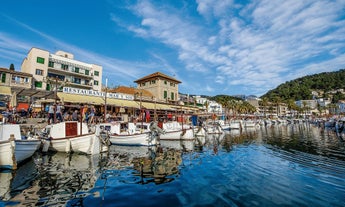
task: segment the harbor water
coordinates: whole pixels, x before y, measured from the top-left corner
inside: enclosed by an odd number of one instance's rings
[[[161,141],[160,145],[155,147],[117,146],[111,145],[108,153],[95,156],[59,153],[51,154],[42,154],[38,152],[27,162],[22,165],[15,171],[0,171],[0,206],[140,206],[278,206],[345,206],[345,142],[332,131],[310,124],[309,123],[286,125],[275,125],[244,130],[233,130],[221,135],[209,135],[205,137],[200,137],[193,141]]]

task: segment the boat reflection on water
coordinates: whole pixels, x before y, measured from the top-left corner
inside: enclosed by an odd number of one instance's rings
[[[1,179],[0,186],[0,199],[3,200],[9,200],[11,198],[10,193],[11,187],[11,183],[13,176],[11,171],[6,171],[8,172],[0,172],[0,181]]]
[[[108,162],[106,169],[103,173],[110,176],[118,173],[118,170],[131,168],[134,170],[131,175],[135,177],[136,183],[141,184],[146,184],[152,182],[159,184],[169,182],[173,180],[170,176],[179,173],[178,167],[182,161],[182,153],[181,149],[161,147],[155,146],[118,146],[112,145],[110,148]],[[163,141],[166,142],[179,142],[177,141]]]
[[[161,140],[159,146],[123,146],[111,145],[107,153],[96,156],[60,153],[44,155],[36,153],[32,160],[14,171],[0,171],[0,206],[344,206],[345,156],[344,142],[339,139],[335,134],[308,124],[275,125],[245,130],[230,130],[223,134],[208,135],[199,139],[189,140]]]
[[[63,206],[68,203],[79,203],[85,195],[93,186],[98,176],[98,172],[100,157],[102,155],[96,155],[92,156],[81,154],[77,154],[55,153],[57,154],[39,155],[35,156],[30,166],[24,165],[14,172],[14,176],[11,182],[10,192],[12,198],[5,204],[13,205],[34,206]],[[5,193],[4,198],[7,198],[8,193]],[[9,175],[0,175],[4,177]]]
[[[10,201],[12,197],[16,196],[22,192],[24,190],[30,186],[32,180],[36,178],[38,174],[37,171],[36,166],[33,160],[28,160],[20,166],[17,170],[13,171],[11,170],[1,171],[0,174],[0,200],[5,201]],[[30,195],[30,197],[34,197],[34,195]]]
[[[149,158],[145,157],[140,158],[140,157],[133,159],[133,164],[134,169],[139,173],[134,175],[140,176],[140,184],[144,184],[152,182],[159,184],[173,181],[175,179],[171,175],[179,174],[179,170],[178,166],[182,163],[182,152],[174,149],[169,149],[159,148],[156,152],[154,157]]]

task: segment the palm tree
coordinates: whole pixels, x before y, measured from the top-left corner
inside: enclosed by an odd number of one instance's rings
[[[298,107],[293,99],[289,99],[287,102],[287,106],[290,112],[293,110],[295,110],[293,111],[297,110],[297,106]]]
[[[207,101],[205,101],[204,105],[206,108],[206,112],[208,112],[208,110],[209,102]]]
[[[302,101],[302,112],[304,112],[304,118],[306,116],[307,104],[307,102],[306,101]]]
[[[266,97],[264,97],[261,102],[262,107],[263,105],[264,117],[266,117],[266,113],[268,104],[268,98]]]
[[[273,101],[275,104],[276,108],[276,112],[277,116],[279,116],[279,112],[280,112],[279,108],[281,100],[281,98],[277,96],[276,95],[273,99]]]
[[[237,106],[237,101],[233,99],[230,99],[228,102],[229,112],[231,110],[233,114],[235,114],[236,104]]]

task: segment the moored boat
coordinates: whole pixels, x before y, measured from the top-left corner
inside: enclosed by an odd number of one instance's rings
[[[212,122],[208,123],[205,127],[206,133],[209,134],[220,134],[224,133],[224,131],[220,124],[217,122]]]
[[[237,119],[231,119],[229,125],[230,125],[230,129],[242,129],[242,124],[243,126],[242,121],[243,120]]]
[[[194,139],[194,133],[193,128],[192,128],[188,125],[182,126],[179,122],[173,121],[169,122],[162,123],[162,129],[164,132],[165,133],[160,133],[159,138],[161,140],[177,140],[181,139],[186,140],[190,140]]]
[[[97,136],[96,132],[89,132],[89,129],[86,123],[82,123],[75,121],[67,121],[54,124],[47,125],[44,130],[44,136],[46,139],[43,146],[43,152],[49,151],[66,152],[66,153],[73,152],[79,152],[89,154],[97,154],[108,150],[106,143],[102,140],[101,136]]]
[[[20,126],[19,124],[0,124],[0,140],[1,152],[0,167],[8,169],[16,169],[17,165],[29,158],[38,150],[41,145],[41,139],[33,138],[22,136]]]
[[[0,141],[0,169],[15,169],[16,167],[16,163],[14,155],[14,148],[15,144],[13,139],[13,141],[7,140],[4,140]]]
[[[104,123],[99,124],[100,129],[108,132],[109,140],[113,145],[126,145],[149,146],[156,145],[157,143],[157,134],[149,129],[149,123],[137,124],[130,122],[126,122],[116,121],[118,122]]]

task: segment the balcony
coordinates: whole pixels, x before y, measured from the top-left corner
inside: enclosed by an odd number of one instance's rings
[[[10,83],[10,86],[22,87],[27,88],[31,88],[31,84],[30,82],[18,81],[13,81],[13,79]]]
[[[92,89],[93,85],[92,87],[92,84],[79,83],[67,81],[66,80],[64,85],[70,87],[83,88],[88,89]]]
[[[85,79],[89,79],[89,80],[93,79],[93,77],[90,72],[90,75],[81,74],[81,73],[74,72],[70,69],[56,68],[48,67],[48,72],[51,72],[56,74],[60,74],[72,76],[77,77],[81,77]]]

